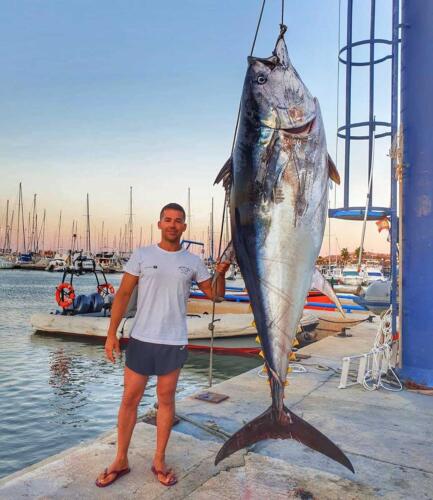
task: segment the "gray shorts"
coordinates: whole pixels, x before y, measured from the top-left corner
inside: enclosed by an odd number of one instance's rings
[[[186,345],[167,345],[146,342],[130,337],[126,351],[126,359],[125,363],[128,368],[141,375],[164,375],[178,369],[182,368],[188,357],[188,350]]]

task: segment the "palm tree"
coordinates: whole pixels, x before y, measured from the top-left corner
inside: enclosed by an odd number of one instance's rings
[[[350,255],[348,249],[346,248],[342,248],[340,254],[341,259],[343,262],[343,264],[346,264],[349,259]]]
[[[355,255],[357,261],[359,259],[359,255],[361,251],[361,247],[357,247],[354,251],[354,255]]]

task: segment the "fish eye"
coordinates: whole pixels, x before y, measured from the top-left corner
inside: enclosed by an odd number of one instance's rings
[[[262,84],[266,83],[267,79],[263,74],[260,74],[257,78],[257,83],[262,85]]]

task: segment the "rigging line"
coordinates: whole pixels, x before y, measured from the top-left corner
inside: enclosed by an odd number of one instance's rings
[[[282,0],[281,17],[281,27],[284,26],[284,8],[285,0]]]
[[[213,289],[212,310],[212,318],[209,328],[211,335],[210,355],[209,362],[209,387],[212,387],[213,358],[214,329],[215,319],[216,296],[217,290],[217,280],[215,280]],[[224,199],[224,204],[222,218],[220,234],[218,250],[218,260],[221,256],[221,249],[223,233],[224,229],[225,213],[227,207],[228,201],[227,192]]]
[[[337,88],[336,111],[336,129],[337,127],[336,136],[336,144],[335,149],[336,147],[335,155],[336,153],[335,163],[338,169],[338,135],[339,113],[339,99],[340,77],[340,68],[339,53],[341,41],[341,0],[339,0],[338,11],[338,36],[337,59]],[[334,208],[336,208],[337,184],[334,188]]]
[[[260,27],[265,6],[267,0],[263,0],[256,29],[249,56],[251,57],[253,54],[258,34]],[[241,107],[241,100],[239,103],[237,116],[234,134],[232,144],[231,151],[231,155],[233,154],[239,123]]]
[[[374,159],[375,152],[375,148],[376,130],[375,126],[376,120],[376,116],[374,116],[373,126],[372,145],[371,167],[368,179],[368,186],[367,190],[365,211],[364,216],[362,230],[360,248],[358,259],[358,272],[360,271],[365,238],[366,225],[367,221],[368,212],[371,202],[371,190],[373,175],[375,157]]]

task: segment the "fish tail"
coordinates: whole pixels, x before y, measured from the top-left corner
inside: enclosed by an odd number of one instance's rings
[[[271,406],[263,413],[248,423],[227,440],[218,453],[215,460],[215,465],[233,453],[239,450],[262,440],[269,439],[293,439],[302,443],[306,446],[325,455],[346,467],[354,473],[354,469],[350,461],[341,449],[323,434],[311,425],[286,408],[282,412],[278,412],[275,408]]]

